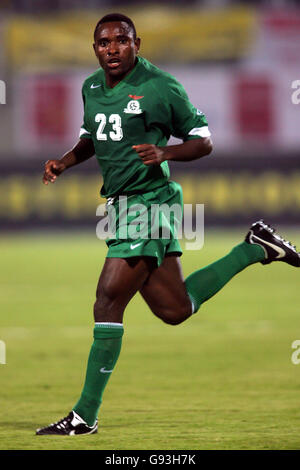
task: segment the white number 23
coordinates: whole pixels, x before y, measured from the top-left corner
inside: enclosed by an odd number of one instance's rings
[[[112,126],[112,130],[108,132],[110,139],[114,141],[120,141],[123,137],[123,133],[121,125],[121,116],[118,114],[111,114],[108,119],[108,121]],[[107,141],[107,133],[104,133],[104,130],[107,123],[107,119],[106,115],[102,113],[98,113],[95,117],[95,122],[99,123],[96,136],[98,140],[103,141]]]

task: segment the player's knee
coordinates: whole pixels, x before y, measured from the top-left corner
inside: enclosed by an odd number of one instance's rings
[[[165,322],[164,323],[175,326],[176,325],[178,325],[185,321],[189,316],[190,315],[187,315],[183,317],[172,316],[174,317],[164,317],[161,319]]]
[[[100,299],[101,298],[97,298],[94,304],[93,312],[95,321],[103,321],[103,315],[106,315],[106,312],[105,307]]]
[[[112,284],[108,286],[102,285],[97,291],[96,296],[96,300],[94,304],[94,317],[95,321],[99,322],[104,321],[114,321],[116,316],[121,315],[123,302],[122,301],[122,297],[116,288]]]
[[[106,317],[111,308],[111,305],[113,301],[113,297],[110,292],[108,292],[104,289],[100,288],[102,289],[97,290],[96,296],[96,300],[94,304],[94,315],[95,321],[103,321],[103,316],[105,316]]]
[[[184,305],[181,307],[177,307],[176,309],[160,311],[158,315],[162,320],[165,323],[173,326],[178,325],[186,320],[191,314],[190,308],[188,306]]]
[[[167,325],[171,325],[173,326],[178,325],[184,321],[186,319],[179,318],[163,317],[162,319],[164,323],[169,324]]]

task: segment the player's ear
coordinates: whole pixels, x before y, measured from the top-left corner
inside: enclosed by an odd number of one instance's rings
[[[141,41],[141,39],[140,38],[136,38],[135,41],[135,51],[137,55],[139,52]]]

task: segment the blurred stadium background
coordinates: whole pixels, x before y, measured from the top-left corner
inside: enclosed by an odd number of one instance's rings
[[[215,147],[213,155],[191,164],[172,164],[172,177],[182,183],[186,203],[205,203],[205,222],[211,225],[244,224],[261,215],[273,223],[298,224],[300,212],[299,129],[299,105],[292,104],[293,82],[299,80],[300,44],[300,1],[248,1],[240,2],[224,0],[204,1],[137,1],[65,0],[45,1],[23,0],[2,0],[0,8],[0,79],[6,83],[6,104],[0,104],[0,222],[3,230],[26,228],[92,226],[96,223],[96,207],[101,201],[98,192],[102,182],[96,164],[93,160],[72,171],[56,184],[55,189],[41,186],[41,178],[44,160],[59,157],[76,142],[82,117],[81,87],[83,79],[98,66],[92,48],[92,34],[97,20],[108,11],[121,11],[132,17],[142,40],[141,55],[175,75],[184,85],[193,104],[206,113],[212,133]]]

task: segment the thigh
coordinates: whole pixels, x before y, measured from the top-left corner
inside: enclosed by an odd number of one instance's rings
[[[128,303],[135,294],[143,285],[156,265],[155,260],[151,258],[143,257],[136,257],[127,259],[119,258],[106,258],[97,286],[96,301],[94,311],[95,321],[103,321],[122,322],[124,309]]]
[[[191,315],[192,311],[191,302],[187,293],[184,281],[180,259],[177,255],[168,254],[164,259],[162,264],[151,272],[141,288],[140,293],[149,306],[153,313],[168,323],[175,324],[182,322]]]

